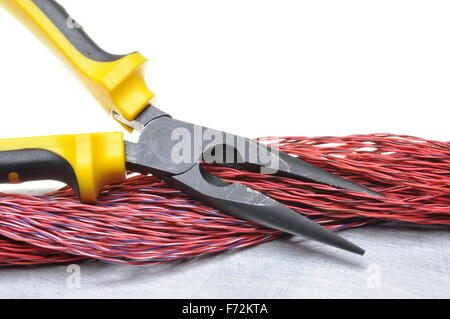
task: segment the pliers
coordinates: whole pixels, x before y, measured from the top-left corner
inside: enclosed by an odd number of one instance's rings
[[[97,133],[0,140],[0,182],[17,182],[50,179],[61,181],[73,188],[83,203],[95,203],[103,186],[110,183],[124,181],[127,170],[154,175],[195,198],[217,209],[255,223],[296,235],[304,236],[332,246],[363,255],[365,250],[317,224],[273,199],[238,183],[230,184],[206,171],[201,164],[207,163],[263,172],[301,180],[308,180],[377,197],[382,195],[363,186],[330,173],[276,149],[236,135],[176,120],[150,103],[155,94],[148,89],[143,76],[143,68],[147,60],[138,52],[125,55],[110,54],[100,48],[69,15],[63,7],[53,0],[2,0],[2,4],[61,55],[76,72],[104,108],[129,131],[139,131],[138,142],[125,141],[122,133]]]

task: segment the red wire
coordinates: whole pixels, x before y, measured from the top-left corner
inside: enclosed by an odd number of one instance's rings
[[[108,262],[140,265],[168,262],[238,248],[242,248],[278,238],[281,234],[222,213],[193,200],[184,194],[151,176],[135,176],[123,183],[106,187],[97,205],[82,205],[68,188],[45,196],[34,196],[7,194],[0,196],[0,266],[23,265],[46,263],[71,262],[87,259],[96,259]],[[407,136],[387,134],[373,134],[342,137],[307,137],[264,138],[259,141],[270,143],[284,151],[296,155],[313,164],[360,183],[384,194],[387,198],[374,198],[367,195],[339,190],[323,185],[220,167],[207,167],[212,173],[230,182],[239,182],[272,197],[327,227],[337,230],[362,226],[377,221],[390,221],[434,225],[450,225],[450,144]]]

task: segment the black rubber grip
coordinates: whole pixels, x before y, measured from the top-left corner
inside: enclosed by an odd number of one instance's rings
[[[125,56],[126,55],[116,55],[108,53],[102,49],[86,34],[79,24],[75,22],[63,7],[53,0],[31,0],[56,26],[79,52],[90,59],[100,62],[108,62],[115,61]]]
[[[74,171],[71,165],[62,157],[50,151],[38,149],[22,149],[24,150],[4,151],[0,152],[0,183],[9,183],[13,180],[20,182],[46,180],[53,180],[60,181],[71,187],[78,195],[79,189],[77,179]]]

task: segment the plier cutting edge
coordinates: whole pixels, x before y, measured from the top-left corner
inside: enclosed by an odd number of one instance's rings
[[[360,192],[375,196],[381,195],[365,187],[332,174],[278,150],[242,137],[176,120],[150,104],[154,95],[146,86],[143,75],[143,66],[147,60],[138,52],[127,55],[112,55],[101,49],[55,0],[0,0],[4,6],[60,54],[75,70],[103,107],[129,131],[136,130],[140,132],[138,143],[125,141],[122,133],[83,134],[0,140],[0,182],[17,182],[50,179],[62,181],[74,189],[83,203],[95,203],[103,186],[110,183],[122,181],[126,178],[126,169],[154,175],[201,201],[217,209],[255,223],[296,235],[305,236],[311,239],[358,254],[365,254],[363,249],[274,200],[239,183],[230,184],[204,170],[201,165],[205,162],[249,170],[258,170],[295,179],[308,180],[356,192]]]

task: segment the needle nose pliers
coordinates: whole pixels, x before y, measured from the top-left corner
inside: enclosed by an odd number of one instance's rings
[[[153,93],[147,88],[143,76],[143,69],[146,59],[138,52],[125,55],[114,55],[102,50],[67,13],[65,9],[53,0],[1,0],[4,6],[60,54],[77,72],[80,77],[105,109],[129,131],[135,130],[140,132],[138,142],[124,141],[122,133],[106,133],[69,135],[0,140],[0,182],[15,182],[50,179],[63,181],[74,189],[82,202],[95,203],[102,187],[107,184],[124,180],[128,170],[154,175],[203,202],[222,211],[262,225],[296,235],[305,236],[326,244],[359,254],[364,254],[363,249],[272,199],[239,183],[230,184],[204,170],[201,165],[205,162],[250,170],[261,170],[290,178],[309,180],[343,189],[377,196],[381,195],[361,185],[339,177],[275,149],[239,136],[176,120],[151,104]]]

